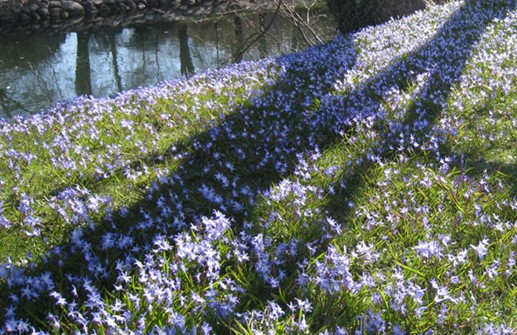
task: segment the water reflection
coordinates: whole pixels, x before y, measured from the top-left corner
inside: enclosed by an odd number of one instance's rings
[[[89,53],[89,48],[90,34],[81,32],[76,34],[77,44],[76,66],[75,85],[75,92],[78,96],[83,94],[92,95],[91,73],[91,69]]]
[[[81,94],[104,96],[135,87],[154,84],[209,69],[226,65],[235,61],[261,58],[270,55],[294,51],[306,46],[296,27],[292,26],[289,21],[280,17],[276,20],[263,38],[255,41],[255,37],[271,21],[271,14],[262,14],[243,17],[234,17],[198,23],[169,23],[87,32],[57,33],[53,35],[13,35],[0,38],[0,117],[10,117],[14,115],[35,113],[51,106],[57,102],[70,99]],[[335,30],[330,18],[320,16],[313,26],[322,37],[331,38]]]

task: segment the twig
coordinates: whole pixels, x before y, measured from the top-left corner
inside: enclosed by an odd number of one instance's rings
[[[270,28],[272,27],[273,23],[278,16],[279,13],[282,6],[283,2],[282,0],[279,0],[278,3],[277,7],[270,22],[269,23],[264,29],[260,31],[260,33],[255,35],[255,38],[254,38],[242,49],[237,54],[233,56],[234,60],[236,59],[240,59],[251,47],[256,42],[265,35],[266,35]],[[252,34],[248,39],[248,40],[252,38],[253,36]]]
[[[302,27],[306,28],[317,41],[319,44],[323,43],[323,42],[315,31],[297,12],[288,6],[284,4],[283,6],[285,11],[287,11],[288,15],[288,18],[292,18],[293,24],[299,31],[305,41],[309,46],[314,44],[308,39],[308,38],[302,28]],[[283,3],[282,1],[279,2]]]

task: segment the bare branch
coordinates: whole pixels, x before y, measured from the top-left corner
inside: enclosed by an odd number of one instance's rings
[[[283,5],[283,9],[286,13],[285,17],[291,20],[293,24],[298,30],[307,44],[307,45],[311,46],[315,43],[311,42],[305,33],[304,29],[308,30],[311,34],[314,39],[319,43],[324,43],[321,39],[311,26],[309,17],[310,13],[310,9],[315,5],[317,1],[316,0],[311,4],[309,8],[304,1],[307,11],[307,19],[304,20],[296,10],[290,6],[280,1]]]
[[[261,33],[251,35],[247,40],[251,40],[244,48],[240,49],[238,53],[232,57],[235,59],[240,59],[251,47],[254,43],[255,43],[261,38],[266,35],[272,26],[275,20],[278,16],[281,8],[283,4],[283,0],[278,0],[278,4],[276,8],[272,18],[266,27],[259,32]]]

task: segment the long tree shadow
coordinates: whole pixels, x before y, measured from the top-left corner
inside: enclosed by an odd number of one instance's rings
[[[515,3],[511,3],[502,11],[494,10],[494,2],[466,1],[450,18],[429,41],[409,54],[404,55],[398,60],[351,92],[342,103],[344,110],[360,110],[360,119],[373,117],[375,126],[379,128],[382,135],[377,145],[370,153],[374,159],[366,159],[354,169],[349,169],[343,172],[337,185],[347,185],[345,190],[336,190],[340,194],[347,193],[349,200],[368,182],[360,177],[380,161],[386,163],[394,159],[401,153],[408,150],[415,151],[427,150],[437,156],[437,160],[447,157],[451,152],[450,143],[445,143],[432,128],[446,107],[451,91],[460,81],[462,73],[474,49],[488,25],[496,19],[501,19],[517,7]],[[420,87],[412,93],[411,102],[404,111],[397,111],[397,119],[386,120],[383,102],[391,91],[404,92],[419,82]],[[343,208],[343,197],[334,197],[329,199],[328,210],[335,213],[337,217],[346,217],[348,210]],[[513,176],[513,164],[488,163],[480,164],[481,168],[471,173],[478,176],[485,168],[492,167]],[[483,161],[482,152],[471,153],[467,156],[471,163]],[[334,122],[343,128],[355,122],[350,122],[345,118],[345,122]],[[476,19],[476,24],[466,29],[465,21]]]
[[[171,147],[177,148],[174,154],[183,156],[183,162],[173,175],[161,180],[158,187],[154,188],[145,196],[145,200],[131,207],[108,214],[103,223],[73,232],[70,243],[55,248],[46,259],[37,264],[32,264],[24,272],[16,271],[7,281],[8,287],[2,291],[2,312],[21,301],[17,316],[21,319],[27,318],[44,328],[47,321],[47,316],[54,303],[46,291],[39,300],[40,294],[49,289],[71,290],[75,286],[81,292],[83,283],[92,281],[103,294],[110,295],[118,273],[115,269],[134,266],[135,260],[142,260],[151,248],[157,236],[166,236],[172,240],[175,234],[189,228],[191,224],[199,222],[203,216],[210,217],[216,209],[233,219],[236,231],[254,204],[257,194],[291,173],[294,167],[294,159],[299,151],[313,147],[317,144],[309,126],[305,121],[305,114],[298,112],[303,107],[309,107],[314,101],[331,92],[333,84],[342,73],[353,66],[355,59],[355,50],[350,37],[344,37],[324,47],[312,49],[303,53],[280,57],[277,61],[285,70],[275,83],[263,89],[263,94],[239,108],[217,125],[184,143],[171,143]],[[41,283],[37,273],[43,273],[55,283],[49,286]],[[74,288],[75,293],[63,292],[63,296],[75,301],[77,292]],[[332,71],[327,71],[328,59],[334,62]],[[141,160],[151,166],[156,157]],[[327,58],[323,61],[319,58],[324,50]],[[109,239],[114,242],[106,247],[105,239]],[[79,293],[83,299],[87,299],[87,292]],[[311,91],[299,90],[309,86]],[[36,287],[29,287],[37,281]]]
[[[397,130],[408,137],[414,132],[426,137],[426,131],[438,118],[442,106],[454,84],[458,82],[462,71],[477,41],[490,23],[516,7],[515,3],[505,7],[505,11],[491,11],[488,5],[467,1],[449,19],[428,42],[390,65],[345,95],[333,97],[334,85],[357,62],[352,35],[341,37],[325,45],[297,54],[281,57],[277,61],[284,69],[276,82],[263,89],[262,93],[206,131],[184,143],[174,143],[175,154],[184,156],[183,162],[173,174],[163,179],[145,196],[145,200],[127,209],[110,213],[101,224],[74,233],[70,243],[56,248],[51,256],[39,264],[34,264],[25,278],[17,275],[9,282],[9,286],[2,285],[3,308],[22,300],[18,318],[27,318],[44,326],[47,315],[54,307],[47,290],[63,290],[62,295],[72,300],[79,300],[77,293],[70,293],[87,282],[97,286],[103,296],[109,296],[114,289],[118,268],[135,268],[135,260],[143,260],[157,238],[165,236],[172,241],[176,234],[218,211],[232,219],[232,229],[236,236],[250,220],[260,194],[294,172],[299,154],[326,149],[336,144],[341,138],[340,134],[350,130],[358,116],[377,115],[381,106],[378,100],[396,85],[403,91],[423,73],[430,74],[420,94],[414,98],[414,104],[406,111],[399,128],[385,134],[376,151],[388,159],[399,146]],[[36,288],[37,279],[28,280],[32,271],[36,273],[47,272],[55,284],[51,287]],[[343,199],[337,196],[329,200],[329,211],[338,210]],[[370,165],[367,164],[343,177],[349,182]],[[463,24],[473,16],[479,19],[476,25],[466,31]],[[361,192],[359,183],[352,192]],[[105,242],[108,237],[114,242],[106,246]]]

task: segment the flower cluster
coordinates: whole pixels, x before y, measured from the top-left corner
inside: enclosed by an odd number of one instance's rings
[[[135,89],[110,98],[81,97],[37,115],[0,121],[0,242],[11,247],[22,241],[21,250],[32,250],[33,258],[0,249],[0,317],[0,333],[163,334],[365,334],[454,333],[507,334],[515,333],[517,224],[515,158],[517,83],[516,1],[466,1],[429,7],[410,16],[341,37],[299,53],[239,64],[152,87]]]

